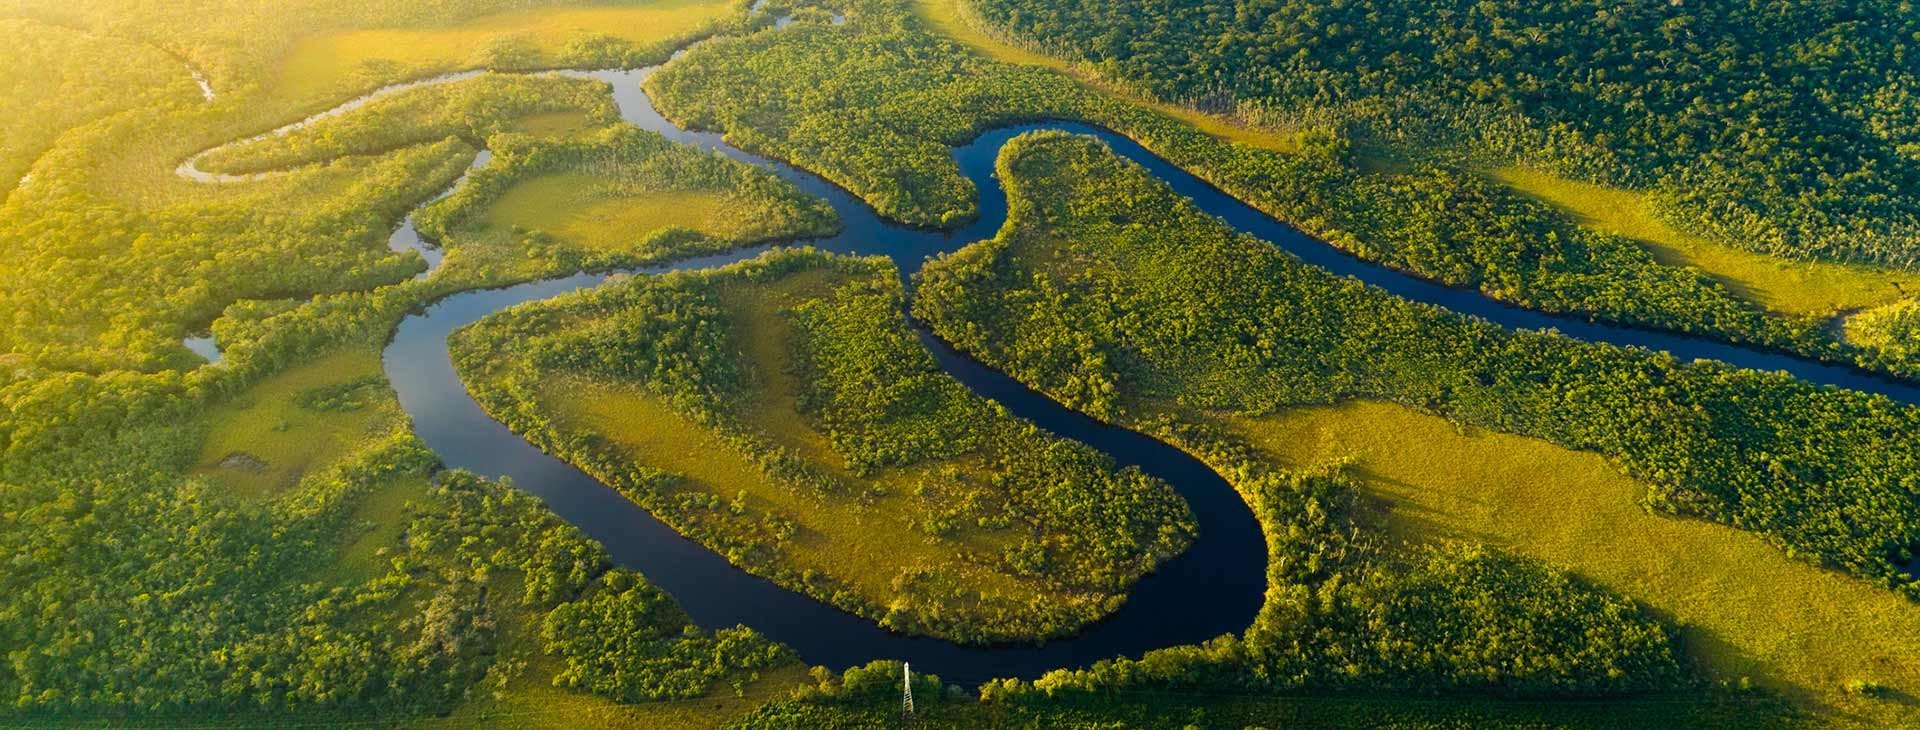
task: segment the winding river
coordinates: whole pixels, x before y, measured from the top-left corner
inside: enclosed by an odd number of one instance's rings
[[[879,658],[903,658],[953,681],[977,682],[1000,676],[1034,677],[1047,670],[1235,633],[1250,624],[1264,596],[1266,547],[1259,524],[1231,486],[1201,462],[1162,442],[1082,416],[955,351],[923,331],[920,335],[945,370],[977,393],[1047,430],[1101,450],[1122,466],[1134,466],[1177,487],[1195,514],[1203,536],[1194,546],[1137,583],[1123,609],[1072,638],[1037,646],[963,646],[936,639],[901,635],[738,569],[705,547],[684,538],[632,502],[573,467],[540,451],[487,416],[467,393],[450,363],[448,335],[500,309],[599,284],[609,275],[581,274],[500,289],[456,294],[403,321],[384,356],[386,370],[420,437],[451,467],[512,479],[515,485],[541,497],[560,515],[605,545],[619,564],[637,569],[677,598],[699,625],[712,628],[744,624],[793,647],[810,663],[842,668]],[[651,69],[565,73],[608,81],[625,120],[674,140],[766,168],[833,206],[842,226],[834,236],[804,242],[837,253],[888,256],[910,274],[928,257],[994,235],[1006,218],[1006,199],[992,173],[1001,147],[1018,134],[1042,128],[1092,129],[1051,123],[995,130],[954,151],[963,172],[983,190],[980,219],[958,231],[938,232],[889,224],[848,192],[812,174],[733,148],[716,134],[679,129],[659,115],[640,86]],[[767,247],[756,247],[644,269],[636,274],[703,268],[749,258]],[[394,240],[418,240],[405,222]]]
[[[1201,527],[1196,545],[1139,582],[1120,611],[1075,636],[1038,646],[972,647],[929,638],[903,636],[740,570],[706,548],[684,538],[612,489],[537,449],[486,415],[466,392],[450,361],[448,335],[503,308],[601,284],[607,274],[579,274],[499,289],[456,293],[403,320],[384,354],[384,367],[419,436],[451,467],[505,479],[545,500],[555,512],[607,547],[617,564],[638,570],[673,595],[700,626],[714,628],[744,624],[795,648],[806,661],[838,669],[880,658],[903,659],[957,682],[975,683],[999,676],[1033,677],[1047,670],[1195,642],[1246,629],[1261,604],[1265,586],[1265,539],[1246,505],[1223,479],[1191,456],[1140,434],[1104,425],[1069,410],[920,333],[942,367],[976,393],[1062,437],[1077,440],[1172,484],[1188,501]],[[1407,299],[1425,302],[1515,328],[1556,329],[1571,338],[1669,351],[1681,359],[1711,358],[1742,367],[1785,371],[1809,381],[1882,394],[1906,403],[1920,403],[1920,387],[1850,369],[1694,337],[1635,329],[1525,310],[1359,260],[1260,213],[1118,134],[1074,122],[1045,122],[994,129],[953,151],[960,169],[981,191],[979,219],[957,231],[937,232],[890,224],[853,195],[813,174],[735,148],[713,133],[680,129],[658,114],[641,85],[649,69],[557,72],[607,81],[624,120],[677,141],[765,168],[832,205],[843,225],[838,234],[804,243],[838,253],[889,256],[909,275],[929,257],[994,235],[1006,220],[1007,204],[992,167],[1003,145],[1017,135],[1047,128],[1096,137],[1220,219],[1335,274],[1350,276]],[[406,89],[472,77],[462,73],[387,87],[272,133],[283,133]],[[755,256],[764,246],[638,270],[647,273],[714,266]],[[407,216],[389,243],[431,255]],[[181,174],[211,183],[252,178],[199,172],[196,157],[181,165]]]

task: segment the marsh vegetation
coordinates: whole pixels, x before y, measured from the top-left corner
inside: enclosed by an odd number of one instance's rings
[[[898,630],[970,641],[1030,641],[1066,634],[1114,610],[1134,580],[1193,540],[1192,519],[1171,487],[1136,472],[1115,470],[1099,456],[1007,415],[940,371],[905,325],[899,276],[885,261],[788,250],[717,270],[637,278],[603,289],[499,314],[458,335],[453,352],[465,380],[489,413],[636,500],[665,521],[746,567]]]

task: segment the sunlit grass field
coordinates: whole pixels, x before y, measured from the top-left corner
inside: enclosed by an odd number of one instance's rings
[[[425,478],[407,478],[383,486],[359,499],[349,519],[352,525],[350,536],[327,574],[341,584],[359,583],[377,578],[391,570],[390,557],[402,549],[409,516],[406,511],[409,505],[424,503],[431,486]]]
[[[1729,247],[1677,230],[1655,215],[1651,202],[1644,193],[1562,178],[1540,171],[1516,166],[1491,171],[1494,178],[1518,191],[1562,209],[1582,225],[1641,241],[1662,263],[1694,267],[1715,278],[1741,296],[1780,313],[1825,316],[1887,303],[1902,297],[1903,291],[1920,292],[1920,273],[1834,263],[1790,261]]]
[[[421,717],[395,723],[395,727],[553,729],[629,727],[668,730],[718,727],[765,702],[786,697],[794,687],[810,682],[804,666],[796,664],[733,677],[715,688],[706,696],[690,699],[624,703],[596,695],[553,686],[552,679],[563,670],[563,661],[544,652],[540,615],[520,604],[515,591],[498,591],[488,598],[494,613],[507,619],[498,622],[500,656],[491,675],[461,704],[444,717]]]
[[[578,111],[562,111],[537,114],[517,119],[513,125],[513,130],[537,136],[548,137],[561,137],[570,135],[595,127],[597,122],[586,113]]]
[[[1749,676],[1757,685],[1867,724],[1920,722],[1920,709],[1910,703],[1920,692],[1920,606],[1882,589],[1791,558],[1756,535],[1717,524],[1650,513],[1638,504],[1645,489],[1601,456],[1568,450],[1544,441],[1469,429],[1391,403],[1349,402],[1333,406],[1296,409],[1261,419],[1229,419],[1230,429],[1284,466],[1305,466],[1348,459],[1390,535],[1412,541],[1459,539],[1487,542],[1554,564],[1641,602],[1681,625],[1684,644],[1718,676],[1730,680]],[[1890,689],[1886,697],[1868,698],[1847,691],[1848,683],[1873,682]]]
[[[496,228],[521,228],[544,231],[564,242],[593,250],[617,250],[631,247],[650,232],[669,227],[685,228],[716,236],[724,236],[734,231],[724,215],[728,207],[724,194],[710,191],[638,191],[586,173],[562,173],[533,178],[512,187],[486,212],[486,223]]]
[[[815,270],[767,284],[726,286],[720,291],[753,374],[754,394],[735,415],[758,435],[801,456],[858,492],[878,485],[887,493],[864,503],[853,494],[829,496],[801,492],[769,478],[751,457],[710,429],[673,410],[663,399],[630,387],[599,383],[573,376],[557,376],[542,383],[542,410],[552,413],[564,431],[594,433],[607,437],[629,454],[632,463],[687,476],[682,486],[736,502],[742,494],[747,515],[777,515],[797,524],[796,536],[783,544],[783,560],[798,570],[816,570],[844,581],[867,599],[884,606],[907,600],[893,584],[898,575],[916,568],[934,568],[961,577],[969,587],[990,595],[1030,597],[1039,587],[967,559],[966,552],[995,556],[1011,536],[979,529],[960,529],[936,541],[916,529],[912,521],[924,512],[912,492],[916,482],[937,478],[941,468],[972,469],[966,460],[879,470],[867,475],[854,475],[826,437],[798,410],[800,386],[791,374],[790,334],[779,309],[837,282]]]
[[[773,514],[797,524],[796,536],[785,543],[783,559],[797,570],[816,570],[844,581],[866,598],[887,606],[897,598],[892,581],[904,571],[917,567],[935,567],[965,575],[968,585],[984,592],[1020,595],[1033,592],[1016,580],[960,561],[951,544],[939,544],[914,529],[910,518],[920,512],[906,489],[913,483],[901,473],[880,481],[897,486],[894,493],[864,505],[852,499],[819,499],[768,479],[748,455],[672,410],[659,398],[627,389],[565,378],[542,393],[545,402],[566,430],[600,434],[618,443],[633,463],[676,473],[689,479],[680,487],[713,494],[733,502],[744,492],[747,515]],[[766,434],[783,444],[823,438],[810,431]],[[845,470],[831,467],[827,470],[840,478],[852,478]],[[984,549],[992,536],[976,536]],[[762,404],[768,410],[792,405]]]
[[[210,427],[195,472],[236,495],[249,500],[267,500],[297,483],[305,474],[335,461],[365,441],[372,426],[396,416],[398,406],[380,384],[378,396],[369,396],[360,408],[341,411],[316,411],[297,404],[299,396],[316,388],[339,385],[381,373],[379,353],[373,350],[348,350],[306,363],[264,380],[236,398],[214,409],[205,417]]]
[[[717,688],[709,697],[624,704],[598,696],[552,686],[551,678],[558,670],[557,661],[540,653],[537,637],[516,638],[531,658],[525,672],[509,680],[504,687],[488,688],[444,718],[422,718],[396,724],[400,727],[439,728],[453,727],[569,730],[586,727],[612,728],[623,727],[668,730],[703,730],[727,724],[764,703],[788,697],[794,687],[811,683],[803,667],[793,666],[760,673],[759,679],[743,678],[739,693],[728,687]]]
[[[637,3],[512,10],[479,17],[458,25],[430,28],[367,29],[314,36],[300,40],[288,54],[280,71],[279,94],[298,99],[353,83],[356,76],[367,70],[382,69],[408,77],[456,69],[489,66],[511,58],[547,58],[573,44],[610,37],[644,47],[670,42],[700,30],[726,15],[734,4],[728,0],[651,0]]]

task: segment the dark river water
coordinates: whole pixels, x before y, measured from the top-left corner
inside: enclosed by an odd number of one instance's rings
[[[936,639],[901,635],[738,569],[713,552],[681,536],[624,497],[579,470],[537,449],[486,415],[468,394],[452,368],[446,339],[452,332],[503,308],[599,284],[607,275],[585,274],[500,289],[456,294],[403,321],[385,354],[386,369],[420,437],[451,467],[511,479],[516,486],[542,497],[557,513],[605,545],[619,564],[636,569],[675,596],[699,625],[712,628],[744,624],[795,648],[806,661],[838,669],[880,658],[902,659],[955,681],[975,682],[1002,676],[1033,677],[1051,668],[1081,666],[1103,658],[1138,655],[1153,648],[1197,642],[1246,629],[1260,606],[1265,587],[1266,550],[1259,524],[1231,486],[1196,459],[1159,441],[1081,415],[956,352],[922,331],[922,338],[945,370],[977,393],[1048,430],[1104,452],[1122,466],[1134,466],[1177,487],[1201,526],[1196,545],[1138,582],[1121,610],[1077,635],[1040,646],[963,646]],[[1088,129],[1066,125],[1030,125],[993,131],[954,152],[964,172],[982,188],[981,218],[958,231],[936,232],[889,224],[852,195],[816,176],[733,148],[715,134],[682,130],[657,114],[639,83],[652,69],[579,73],[609,82],[625,120],[673,139],[772,170],[805,191],[829,201],[842,221],[839,234],[802,243],[838,253],[888,256],[911,274],[930,256],[994,235],[1006,218],[1006,200],[991,172],[1001,146],[1022,132],[1045,128]],[[756,256],[764,247],[675,262],[636,273],[709,267]]]
[[[385,368],[417,433],[449,466],[504,479],[546,501],[556,513],[607,547],[618,564],[637,570],[672,594],[701,627],[749,626],[796,649],[805,661],[839,669],[877,659],[902,659],[954,681],[973,683],[996,677],[1021,677],[1239,632],[1252,623],[1265,591],[1266,546],[1258,524],[1243,501],[1220,476],[1189,455],[1145,436],[1091,420],[954,351],[922,330],[922,338],[944,369],[976,393],[1060,436],[1090,445],[1123,466],[1134,466],[1173,485],[1192,507],[1201,531],[1196,545],[1138,583],[1119,612],[1072,637],[1036,646],[971,647],[929,638],[903,636],[747,573],[662,524],[629,500],[584,473],[543,453],[486,415],[467,393],[450,362],[447,339],[452,332],[503,308],[601,284],[607,274],[582,274],[499,289],[456,294],[404,319],[384,355]],[[1843,367],[1692,337],[1609,325],[1526,310],[1361,261],[1250,208],[1120,135],[1074,122],[1045,122],[994,129],[953,151],[961,170],[980,190],[979,219],[956,231],[936,232],[890,224],[846,191],[810,173],[736,149],[712,133],[680,129],[660,116],[640,86],[651,69],[562,73],[606,81],[625,120],[679,142],[762,167],[832,204],[841,221],[839,234],[801,243],[837,253],[888,256],[910,275],[930,256],[993,236],[1006,220],[1007,202],[992,167],[1003,145],[1018,134],[1045,129],[1095,136],[1215,217],[1286,250],[1308,264],[1379,287],[1387,292],[1515,328],[1552,329],[1578,339],[1667,351],[1684,360],[1707,358],[1749,368],[1785,371],[1813,382],[1883,394],[1905,403],[1920,403],[1920,388]],[[757,255],[764,246],[630,272],[642,274],[719,265]],[[397,249],[419,249],[435,267],[440,257],[414,232],[410,215],[390,242]],[[342,105],[346,110],[384,93],[469,77],[470,73],[402,85]],[[190,159],[181,173],[197,179],[221,178],[196,171]]]

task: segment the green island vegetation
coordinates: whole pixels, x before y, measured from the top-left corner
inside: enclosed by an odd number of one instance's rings
[[[918,715],[901,719],[899,662],[820,668],[748,627],[701,627],[667,595],[513,484],[446,469],[416,435],[382,369],[381,351],[405,315],[461,292],[819,236],[837,230],[832,210],[769,173],[620,124],[605,83],[539,70],[665,65],[647,87],[668,117],[825,176],[901,222],[948,228],[977,214],[947,148],[993,126],[1045,118],[1083,121],[1117,131],[1249,203],[1370,260],[1532,308],[1699,334],[1907,375],[1920,372],[1920,307],[1906,287],[1916,212],[1912,9],[1895,1],[1396,6],[1328,1],[777,0],[755,13],[747,0],[15,0],[0,9],[0,620],[0,726],[916,727],[1877,727],[1915,724],[1918,588],[1901,569],[1919,543],[1914,408],[1790,379],[1492,327],[1323,275],[1209,220],[1088,139],[1024,136],[1000,162],[1015,212],[1003,235],[938,261],[911,285],[888,262],[784,249],[720,270],[637,277],[500,314],[456,336],[462,375],[490,412],[740,564],[898,630],[981,643],[1070,635],[1115,609],[1143,576],[1205,536],[1172,488],[1013,417],[942,373],[905,317],[1074,408],[1186,448],[1229,478],[1266,530],[1269,592],[1245,632],[1024,680],[913,675]],[[447,258],[434,273],[385,241],[408,214]],[[387,86],[459,71],[471,78],[401,89],[279,135],[258,136]],[[205,331],[222,350],[216,365],[181,346]]]
[[[213,149],[193,162],[198,169],[217,174],[268,173],[355,155],[368,155],[455,138],[475,147],[485,146],[490,138],[501,132],[522,131],[522,120],[544,120],[550,133],[570,131],[568,127],[551,128],[555,117],[577,118],[579,127],[602,126],[619,120],[603,84],[590,80],[489,73],[464,81],[426,86],[404,94],[379,98],[342,116],[326,118],[284,134]]]
[[[1363,525],[1385,504],[1390,534],[1413,535],[1421,545],[1465,538],[1561,565],[1683,621],[1681,637],[1701,637],[1689,651],[1724,680],[1747,675],[1804,698],[1866,712],[1896,712],[1905,706],[1849,694],[1847,683],[1910,688],[1919,680],[1900,668],[1920,646],[1910,629],[1915,585],[1894,567],[1913,543],[1915,451],[1907,442],[1920,412],[1873,396],[1808,386],[1791,378],[1571,341],[1551,334],[1506,331],[1398,299],[1301,265],[1176,201],[1164,186],[1087,138],[1043,132],[1014,140],[1000,162],[1013,214],[1001,236],[931,263],[920,275],[914,312],[943,338],[1081,411],[1160,435],[1208,458],[1259,508],[1262,469],[1330,470]],[[1282,605],[1270,591],[1268,611],[1238,644],[1158,653],[1137,664],[1044,678],[1036,688],[1114,682],[1189,683],[1207,667],[1244,665]],[[1315,429],[1364,430],[1350,410],[1301,415],[1297,408],[1355,399],[1385,400],[1387,442],[1361,453],[1313,435]],[[1477,452],[1453,441],[1423,446],[1409,435],[1439,430],[1420,418],[1534,437]],[[1639,505],[1728,524],[1722,527],[1643,512]],[[1792,644],[1818,628],[1820,649]],[[1287,419],[1312,419],[1288,432]],[[1792,611],[1764,604],[1794,600]],[[1236,669],[1228,682],[1251,681]]]
[[[766,171],[668,141],[660,136],[624,124],[562,138],[516,135],[493,137],[494,158],[450,197],[424,209],[415,219],[421,234],[447,248],[446,275],[458,279],[524,279],[544,275],[642,265],[695,254],[718,252],[749,243],[825,235],[837,229],[834,213],[825,202],[804,195]]]
[[[613,486],[666,522],[746,568],[897,630],[975,642],[1031,641],[1070,633],[1116,608],[1135,579],[1184,548],[1193,538],[1192,518],[1171,487],[1131,470],[1116,471],[1093,451],[1050,436],[998,409],[940,371],[903,319],[901,278],[885,260],[841,258],[788,248],[720,269],[646,277],[497,314],[454,337],[455,362],[478,401],[498,420]]]

